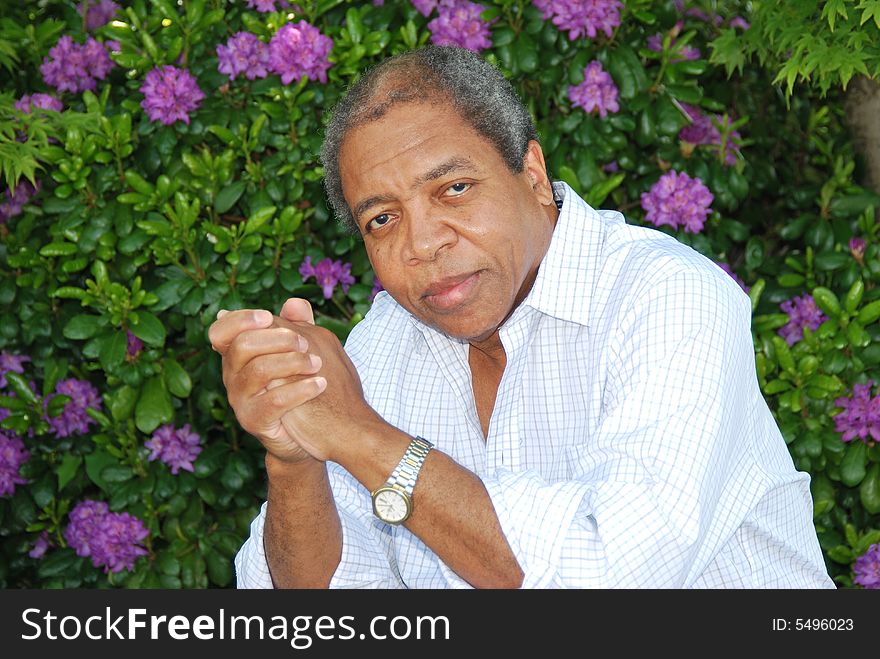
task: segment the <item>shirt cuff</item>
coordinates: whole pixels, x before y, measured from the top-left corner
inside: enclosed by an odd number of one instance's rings
[[[522,588],[546,588],[559,585],[558,570],[562,549],[569,530],[589,489],[586,484],[574,481],[548,484],[534,471],[515,473],[500,468],[490,477],[483,479],[505,537],[524,574]]]

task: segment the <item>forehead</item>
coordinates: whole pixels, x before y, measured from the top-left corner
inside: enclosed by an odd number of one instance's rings
[[[465,121],[449,102],[417,102],[392,105],[380,118],[360,124],[349,131],[342,144],[339,154],[339,164],[344,192],[356,182],[361,183],[372,174],[388,177],[389,169],[396,176],[417,177],[424,173],[421,169],[434,167],[439,162],[454,157],[465,157],[474,162],[500,160],[494,146]]]

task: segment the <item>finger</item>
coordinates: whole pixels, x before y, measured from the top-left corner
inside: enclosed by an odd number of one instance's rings
[[[230,343],[223,355],[223,367],[224,377],[239,372],[250,360],[263,355],[274,355],[291,352],[304,353],[308,348],[308,344],[303,337],[291,329],[278,327],[265,329],[249,330],[242,332]]]
[[[316,376],[279,386],[249,400],[246,405],[234,406],[237,417],[242,426],[258,434],[262,434],[262,430],[270,426],[279,420],[290,411],[314,398],[326,389],[326,378]]]
[[[210,326],[208,336],[214,350],[223,355],[235,338],[244,331],[269,327],[274,319],[270,311],[248,309],[232,311],[221,310],[218,314],[218,319]]]
[[[230,383],[234,389],[234,397],[238,399],[256,396],[267,390],[286,383],[291,378],[300,378],[314,375],[320,370],[322,363],[318,356],[299,352],[287,352],[287,353],[263,355],[255,358],[249,362],[237,373],[232,376]]]
[[[281,317],[293,322],[306,322],[313,325],[315,324],[313,311],[310,303],[306,300],[302,298],[289,298],[284,304],[280,313]]]

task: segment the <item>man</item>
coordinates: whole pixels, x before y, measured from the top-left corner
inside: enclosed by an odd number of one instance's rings
[[[831,587],[814,532],[808,475],[797,473],[756,382],[748,300],[734,282],[711,262],[660,232],[626,225],[619,213],[593,211],[565,184],[551,184],[532,121],[500,73],[468,50],[430,47],[388,60],[359,80],[333,114],[322,153],[329,199],[338,216],[356,226],[384,289],[343,348],[331,333],[314,326],[308,302],[289,299],[277,320],[267,311],[222,312],[209,337],[223,357],[224,382],[238,419],[267,449],[268,499],[235,563],[239,587]]]

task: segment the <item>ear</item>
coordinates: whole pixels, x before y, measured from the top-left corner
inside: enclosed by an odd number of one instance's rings
[[[552,185],[547,175],[546,167],[542,149],[537,141],[532,140],[528,144],[527,150],[524,159],[524,172],[526,173],[537,198],[542,205],[548,205],[555,204],[552,187]]]

